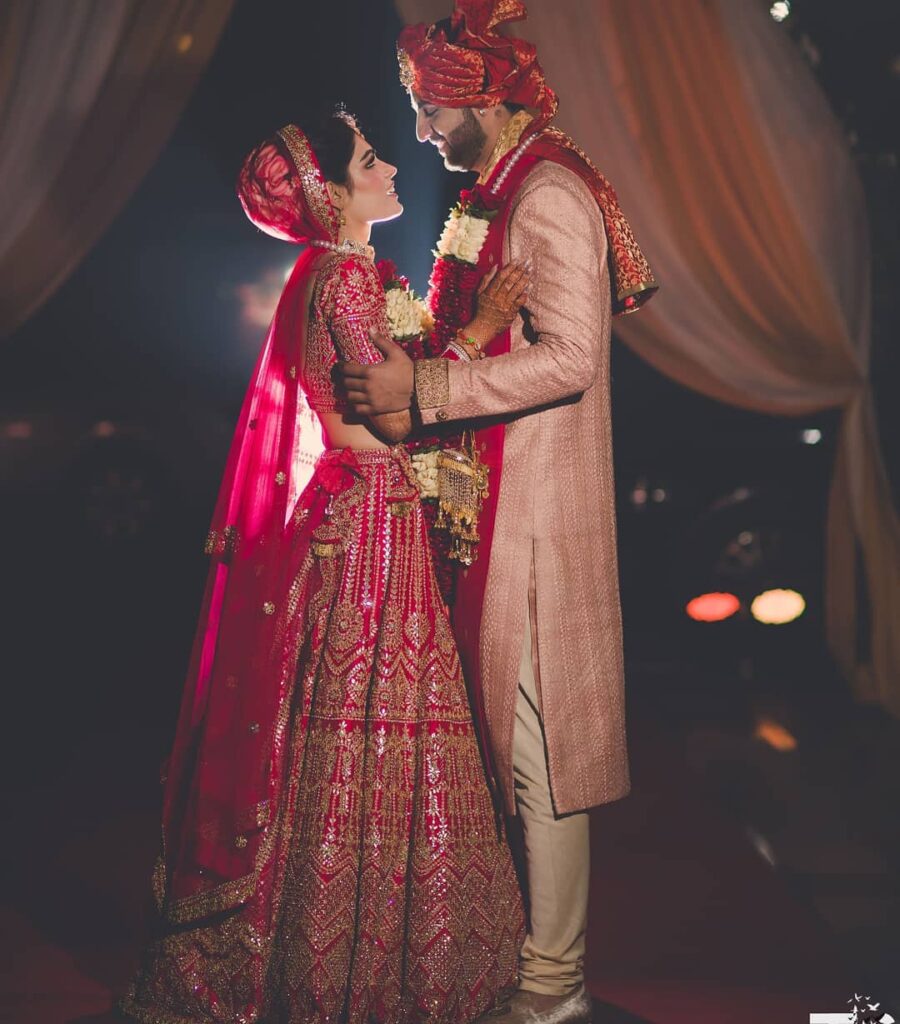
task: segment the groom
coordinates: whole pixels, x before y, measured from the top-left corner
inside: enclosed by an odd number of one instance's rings
[[[520,986],[503,1021],[588,1021],[591,1007],[583,976],[589,869],[588,807],[619,799],[630,791],[626,746],[608,371],[611,315],[636,309],[657,288],[610,186],[573,142],[549,124],[557,105],[530,44],[498,33],[497,25],[526,16],[520,0],[459,0],[450,20],[405,28],[398,43],[402,79],[415,110],[417,138],[435,145],[449,169],[479,173],[477,188],[463,196],[461,211],[491,222],[481,251],[439,256],[432,282],[437,328],[449,342],[468,317],[454,310],[472,301],[473,279],[511,261],[532,264],[529,299],[512,331],[493,340],[456,334],[457,347],[491,356],[470,361],[435,359],[414,363],[388,340],[377,341],[386,361],[375,366],[344,365],[343,378],[351,403],[363,415],[416,408],[422,424],[501,418],[476,436],[491,470],[492,505],[483,519],[476,565],[463,577],[482,575],[474,656],[465,658],[465,630],[459,632],[461,652],[479,687],[499,786],[509,813],[522,816],[531,921],[520,959]],[[445,295],[448,280],[468,295]]]

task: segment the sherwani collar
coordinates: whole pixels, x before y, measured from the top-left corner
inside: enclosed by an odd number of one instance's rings
[[[492,173],[504,156],[517,146],[526,129],[533,120],[533,115],[526,110],[522,110],[515,113],[501,131],[486,165],[479,175],[478,184],[482,184],[488,181]]]

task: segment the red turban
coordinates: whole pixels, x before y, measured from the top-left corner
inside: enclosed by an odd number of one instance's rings
[[[401,82],[420,99],[444,107],[488,107],[508,102],[536,108],[547,118],[555,113],[558,103],[555,93],[547,85],[533,45],[524,40],[505,36],[496,31],[498,25],[527,18],[527,10],[521,0],[458,0],[451,18],[431,25],[408,26],[401,32],[398,43]]]

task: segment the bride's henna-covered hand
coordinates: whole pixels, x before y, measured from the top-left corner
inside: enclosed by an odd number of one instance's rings
[[[527,299],[531,267],[530,261],[522,264],[511,263],[498,270],[494,269],[486,275],[479,288],[476,314],[472,321],[460,330],[460,339],[473,338],[481,349],[495,336],[510,327]]]

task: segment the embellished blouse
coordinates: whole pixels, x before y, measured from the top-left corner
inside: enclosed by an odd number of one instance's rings
[[[332,371],[338,361],[350,360],[364,364],[380,363],[383,357],[371,340],[369,332],[373,329],[389,338],[391,334],[386,313],[385,293],[373,262],[361,255],[337,253],[329,255],[318,271],[311,297],[300,377],[300,383],[311,409],[317,412],[343,412],[347,406],[345,400],[335,392]]]

